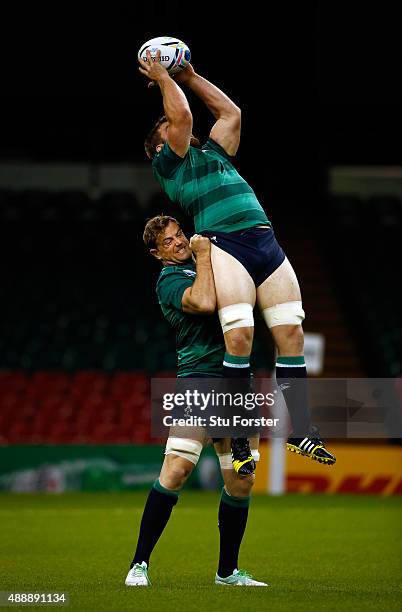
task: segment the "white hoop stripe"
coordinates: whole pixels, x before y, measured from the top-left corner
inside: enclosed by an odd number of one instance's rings
[[[306,367],[306,364],[289,364],[275,363],[276,367],[293,368],[301,368]]]
[[[250,367],[250,363],[244,364],[238,364],[232,363],[225,361],[223,361],[223,365],[226,367],[235,368],[248,368]]]

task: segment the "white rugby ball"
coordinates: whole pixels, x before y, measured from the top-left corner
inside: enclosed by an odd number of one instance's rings
[[[174,74],[186,67],[190,61],[191,57],[191,52],[187,45],[182,41],[175,37],[164,36],[151,39],[144,43],[139,50],[138,54],[138,58],[147,62],[146,51],[149,50],[153,59],[156,55],[156,51],[160,50],[161,54],[160,62],[167,70],[170,75]]]

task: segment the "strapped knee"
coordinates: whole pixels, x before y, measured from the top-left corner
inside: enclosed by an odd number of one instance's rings
[[[284,303],[278,304],[272,307],[264,309],[262,312],[264,318],[269,328],[280,325],[301,325],[302,321],[304,320],[305,316],[301,301],[291,301]]]
[[[194,440],[176,437],[169,437],[166,446],[165,451],[165,455],[174,454],[187,460],[191,462],[195,465],[197,465],[203,446],[201,442]]]
[[[236,328],[245,327],[254,327],[253,308],[249,303],[237,303],[221,308],[218,312],[219,317],[223,332],[224,333]]]

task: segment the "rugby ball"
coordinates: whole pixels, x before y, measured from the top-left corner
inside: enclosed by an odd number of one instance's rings
[[[160,62],[166,69],[170,75],[172,75],[185,68],[191,60],[191,52],[187,45],[182,41],[175,37],[163,36],[151,39],[144,43],[139,50],[138,54],[138,58],[147,62],[146,51],[149,50],[153,59],[156,55],[156,51],[160,50],[161,54]]]

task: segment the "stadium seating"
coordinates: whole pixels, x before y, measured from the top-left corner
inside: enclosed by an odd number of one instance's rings
[[[402,289],[400,279],[400,239],[402,227],[402,202],[399,198],[389,195],[369,197],[365,200],[350,196],[338,195],[331,198],[329,202],[329,213],[331,220],[331,230],[326,234],[328,260],[338,284],[339,293],[343,295],[343,308],[352,326],[356,329],[360,339],[360,345],[366,368],[371,376],[396,376],[402,372],[402,320],[400,316],[402,309]]]
[[[0,371],[0,444],[34,443],[36,444],[77,443],[149,443],[150,437],[149,378],[145,371],[120,372],[113,374],[107,374],[102,371],[80,371],[74,374],[58,372],[41,371],[31,375],[21,371]]]
[[[168,212],[183,220],[179,211],[166,206],[165,196],[155,193],[146,209],[140,208],[134,193],[106,192],[94,201],[82,192],[0,191],[0,443],[70,443],[149,442],[149,376],[174,376],[176,364],[175,345],[171,329],[161,315],[154,290],[159,268],[142,246],[142,232],[145,219],[159,212]],[[331,199],[329,209],[332,219],[328,232],[309,231],[307,223],[300,234],[297,219],[291,229],[278,222],[277,235],[298,273],[307,315],[305,330],[324,333],[326,342],[325,376],[363,376],[365,371],[356,339],[371,358],[372,374],[393,375],[401,372],[402,326],[400,320],[401,303],[392,289],[398,282],[394,266],[387,265],[397,254],[402,217],[400,200],[389,196],[378,197],[366,202],[351,196]],[[257,315],[253,360],[253,368],[270,372],[273,366],[273,346]],[[191,234],[191,223],[185,221],[185,230]],[[334,274],[328,273],[328,262]],[[341,297],[349,295],[348,303]]]

